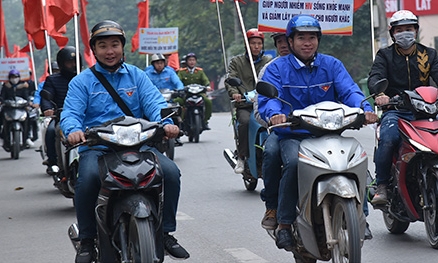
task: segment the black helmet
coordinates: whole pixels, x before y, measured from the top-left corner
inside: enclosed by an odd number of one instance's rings
[[[51,64],[52,74],[56,69],[59,73],[59,67],[57,61],[52,61]],[[51,74],[50,73],[50,69],[48,66],[47,71],[47,73]]]
[[[192,53],[188,53],[185,58],[186,62],[190,57],[194,57],[196,60],[197,58],[196,54],[191,52]]]
[[[69,68],[65,67],[65,62],[73,60],[76,61],[76,48],[72,46],[67,46],[63,48],[57,53],[57,63],[61,74],[67,77],[74,77],[77,73],[76,65],[75,67]],[[82,64],[81,59],[81,57],[79,57],[80,62],[80,66]]]
[[[103,21],[98,23],[92,28],[90,38],[90,47],[93,47],[98,37],[113,36],[119,36],[121,40],[123,48],[126,42],[125,33],[122,27],[117,23],[113,21],[109,20],[105,20]]]

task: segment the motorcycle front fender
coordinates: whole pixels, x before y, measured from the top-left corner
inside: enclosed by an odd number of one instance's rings
[[[20,122],[15,121],[13,122],[12,122],[11,126],[11,130],[14,131],[21,131],[23,130],[22,128],[22,124],[21,126]]]
[[[158,214],[157,211],[156,206],[152,200],[148,197],[144,195],[140,194],[131,194],[117,202],[114,207],[113,214],[114,224],[117,222],[121,215],[126,213],[138,218],[147,218],[151,216],[158,218]]]
[[[360,197],[360,192],[355,181],[342,175],[336,175],[327,178],[327,179],[318,182],[317,187],[317,206],[321,205],[322,202],[326,196],[330,194],[339,196],[343,198],[356,198],[357,202],[362,204],[362,200]]]

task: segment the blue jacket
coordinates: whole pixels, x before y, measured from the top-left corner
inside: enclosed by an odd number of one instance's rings
[[[153,66],[151,65],[146,68],[145,71],[148,76],[154,85],[159,89],[165,89],[180,90],[184,89],[184,86],[180,79],[173,68],[166,66],[161,73],[157,73]]]
[[[318,53],[312,67],[307,67],[292,54],[278,58],[270,63],[266,68],[261,79],[276,86],[279,94],[279,97],[291,103],[294,109],[302,109],[310,105],[323,101],[339,101],[350,107],[361,107],[360,103],[365,97],[361,90],[351,77],[340,60],[328,55]],[[270,99],[259,94],[258,99],[258,109],[262,118],[268,121],[273,115],[280,114],[284,114],[287,116],[290,112],[289,106],[276,99]],[[276,131],[279,135],[280,139],[294,133],[291,129],[277,128]],[[364,102],[364,110],[372,112],[372,107],[368,102]]]
[[[86,127],[91,127],[103,124],[105,122],[125,115],[118,105],[90,69],[86,69],[70,81],[68,90],[61,115],[61,126],[63,133],[67,136],[71,133],[80,130],[85,131]],[[138,118],[146,117],[150,121],[161,121],[161,109],[168,106],[162,95],[142,70],[135,66],[124,63],[116,72],[111,73],[102,68],[97,62],[95,67],[98,72],[101,72],[115,89],[137,119]],[[172,123],[171,119],[166,119],[164,123]]]

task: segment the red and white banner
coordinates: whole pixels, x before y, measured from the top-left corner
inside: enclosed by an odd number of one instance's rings
[[[400,1],[400,9],[411,10],[415,15],[419,16],[428,15],[434,15],[438,14],[438,0],[385,0],[386,17],[391,17],[398,9],[398,1]]]

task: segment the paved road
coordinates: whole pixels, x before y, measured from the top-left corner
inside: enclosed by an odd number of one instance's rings
[[[240,177],[234,173],[222,156],[223,148],[234,148],[232,130],[229,126],[229,113],[214,113],[211,123],[212,130],[203,133],[198,144],[187,142],[187,137],[183,137],[184,146],[176,148],[175,159],[182,172],[182,188],[178,218],[178,229],[175,236],[191,254],[191,258],[186,262],[201,263],[209,262],[218,263],[242,263],[293,262],[292,255],[276,248],[273,241],[259,225],[264,212],[264,204],[260,201],[259,194],[263,186],[261,180],[255,192],[247,192]],[[0,148],[0,262],[19,263],[46,263],[73,262],[75,253],[67,235],[68,226],[76,220],[72,201],[61,196],[52,185],[52,179],[46,175],[39,155],[32,148],[22,152],[19,160],[10,160],[8,155]],[[384,225],[380,212],[371,210],[368,219],[374,235],[374,240],[366,241],[363,247],[363,262],[386,262],[390,263],[407,262],[416,262],[433,263],[437,262],[438,252],[428,246],[423,224],[419,223],[412,224],[406,233],[398,236],[389,234]],[[366,128],[357,133],[347,133],[358,136],[370,155],[374,144],[372,130]],[[171,258],[166,258],[164,262],[172,262]],[[373,170],[372,161],[369,166]]]

